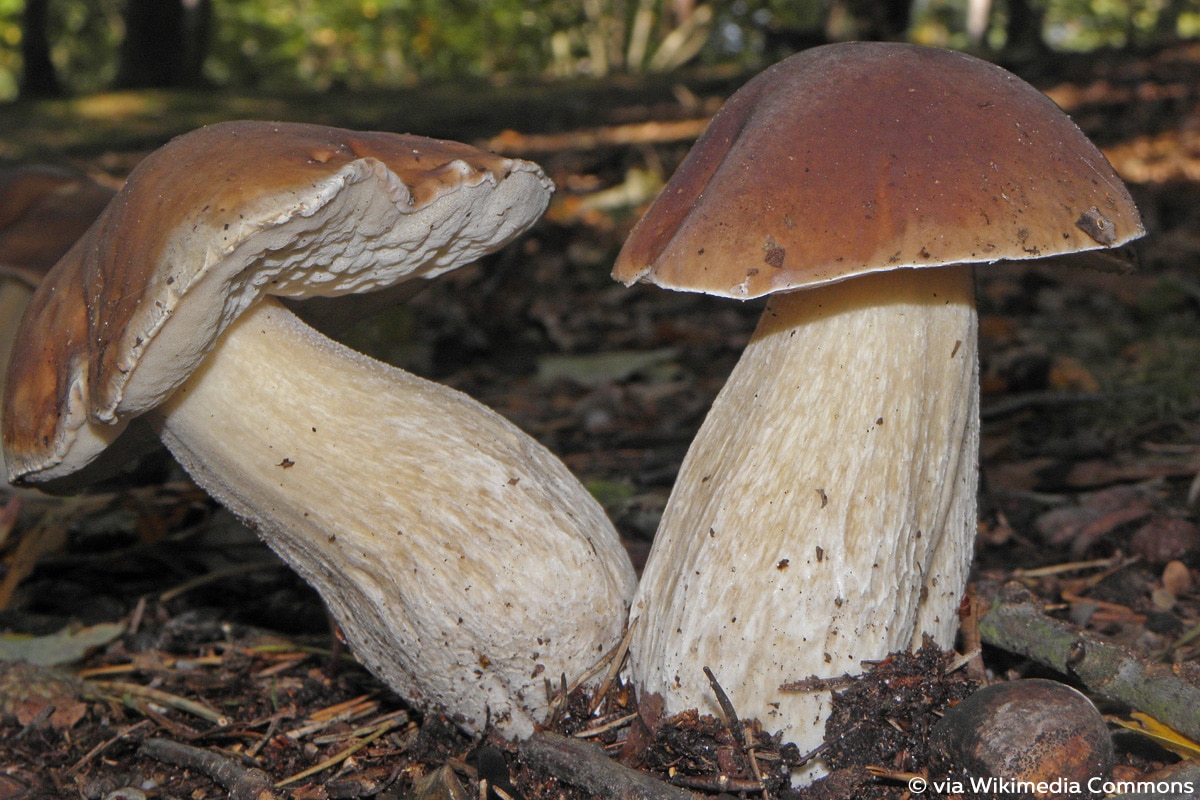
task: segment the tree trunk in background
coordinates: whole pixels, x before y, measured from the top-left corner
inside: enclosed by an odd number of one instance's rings
[[[911,15],[913,3],[909,0],[887,0],[883,3],[882,24],[882,38],[889,40],[904,40],[911,24]]]
[[[1007,0],[1008,18],[1006,28],[1006,37],[1005,52],[1011,56],[1033,58],[1050,50],[1043,39],[1043,13],[1040,7],[1036,7],[1028,0]]]
[[[884,41],[903,40],[909,27],[912,4],[911,0],[832,0],[826,23],[826,36],[832,41],[850,39]]]
[[[50,49],[47,30],[49,0],[26,0],[22,21],[22,50],[23,68],[19,91],[21,98],[43,98],[63,95],[63,90],[50,57]]]
[[[211,21],[211,0],[128,0],[125,13],[125,37],[122,43],[116,84],[117,88],[176,88],[203,86],[202,65],[206,55]]]

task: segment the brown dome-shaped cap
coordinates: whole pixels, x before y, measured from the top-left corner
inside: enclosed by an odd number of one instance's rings
[[[847,43],[814,48],[779,62],[749,82],[726,102],[627,241],[613,272],[625,284],[644,279],[668,288],[747,298],[894,268],[1035,258],[1117,246],[1145,233],[1127,189],[1100,152],[1051,100],[1012,74],[991,64],[957,52],[895,43]]]
[[[0,275],[15,277],[33,287],[83,234],[115,194],[114,190],[76,171],[52,165],[30,164],[0,171]]]
[[[118,435],[130,418],[156,406],[191,374],[229,323],[265,293],[290,298],[345,295],[387,287],[413,277],[431,277],[470,261],[510,241],[543,213],[553,186],[536,164],[493,155],[464,144],[389,133],[365,133],[314,125],[239,121],[214,125],[178,137],[142,161],[93,227],[54,268],[28,306],[12,353],[3,423],[4,444],[12,480],[39,481],[64,476],[85,465]]]

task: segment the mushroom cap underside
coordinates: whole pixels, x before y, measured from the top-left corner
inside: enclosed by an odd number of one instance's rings
[[[119,434],[129,419],[157,405],[191,374],[227,325],[264,293],[294,298],[343,295],[385,288],[414,277],[430,277],[469,262],[507,243],[536,220],[546,207],[553,186],[536,164],[497,156],[464,144],[392,133],[351,131],[317,125],[239,121],[209,126],[178,137],[143,160],[95,224],[56,265],[31,300],[14,345],[4,409],[4,446],[12,479],[38,480],[37,473],[52,467],[56,478],[83,466]],[[75,438],[87,426],[89,443],[75,448]]]
[[[781,61],[749,82],[729,99],[631,234],[616,263],[613,276],[627,285],[642,279],[665,287],[744,299],[894,268],[1038,258],[1118,246],[1145,233],[1129,192],[1102,154],[1051,99],[1002,68],[958,52],[898,43],[846,43],[813,48]]]

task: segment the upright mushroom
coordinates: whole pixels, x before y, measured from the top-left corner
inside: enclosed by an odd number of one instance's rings
[[[384,133],[359,133],[311,125],[240,122],[214,125],[178,138],[144,159],[90,232],[61,260],[33,298],[18,335],[4,410],[4,444],[12,480],[34,484],[70,474],[93,458],[137,415],[147,415],[180,463],[214,497],[253,525],[271,547],[318,589],[361,662],[415,705],[449,713],[466,729],[479,730],[489,720],[510,736],[526,736],[547,706],[543,680],[578,676],[619,639],[635,581],[631,565],[602,509],[554,455],[498,415],[459,393],[354,353],[306,326],[274,297],[337,296],[442,273],[507,243],[540,216],[552,187],[536,164],[491,155],[462,144]]]
[[[718,710],[701,667],[709,666],[737,709],[808,749],[819,745],[829,704],[826,692],[781,692],[785,682],[860,672],[860,662],[919,644],[923,633],[951,646],[976,528],[978,409],[977,327],[971,264],[1047,257],[1120,245],[1144,233],[1130,195],[1101,154],[1050,100],[1005,70],[963,54],[902,44],[851,43],[811,49],[769,68],[730,98],[628,239],[613,271],[616,279],[743,299],[771,294],[757,330],[687,453],[657,533],[635,600],[631,671],[640,692],[661,694],[667,711]]]

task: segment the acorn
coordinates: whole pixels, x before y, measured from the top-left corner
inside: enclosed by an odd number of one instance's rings
[[[1101,787],[1110,776],[1114,763],[1113,744],[1104,719],[1086,695],[1064,684],[1043,679],[1030,679],[994,684],[976,692],[948,711],[931,732],[931,746],[936,765],[952,778],[964,778],[969,789],[985,789],[986,793],[1004,797],[1075,800],[1104,796]]]

